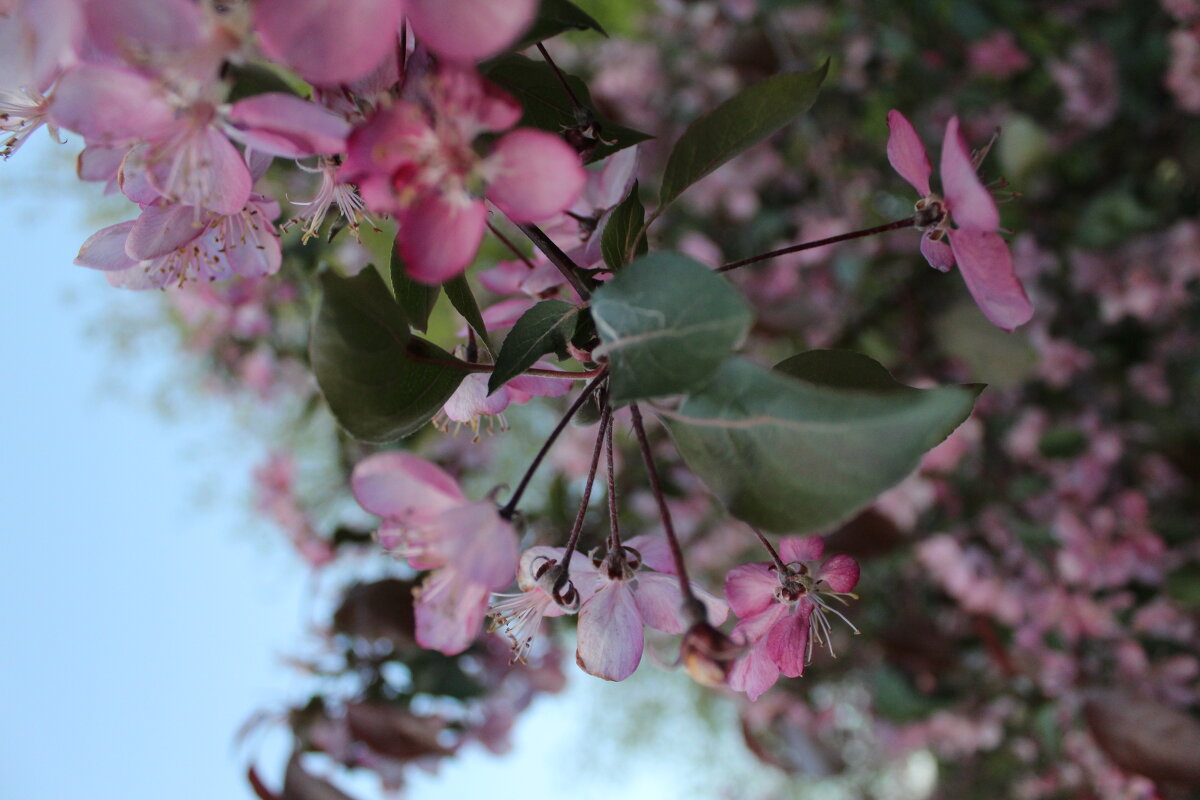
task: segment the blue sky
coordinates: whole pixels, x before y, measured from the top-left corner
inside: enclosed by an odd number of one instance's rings
[[[73,180],[74,146],[55,147],[41,132],[11,160],[0,164],[0,240],[5,288],[0,294],[0,421],[0,499],[6,512],[0,525],[0,638],[4,643],[0,680],[7,696],[0,726],[0,797],[18,800],[240,800],[252,797],[243,779],[248,754],[234,745],[234,733],[254,711],[277,709],[304,689],[303,679],[283,663],[283,657],[302,650],[308,586],[305,570],[276,536],[249,513],[248,477],[266,445],[247,439],[223,404],[201,398],[165,416],[154,400],[180,372],[172,342],[142,335],[130,353],[113,346],[112,321],[151,316],[158,297],[109,289],[101,274],[70,265],[81,242],[103,223],[95,219],[96,191]],[[558,798],[568,786],[574,797],[672,797],[693,756],[679,757],[690,725],[631,724],[639,691],[587,678],[574,671],[566,695],[539,700],[517,729],[515,752],[502,759],[471,749],[433,776],[414,774],[409,798]],[[261,754],[265,774],[274,778],[286,750],[286,740],[266,738]],[[662,700],[661,674],[644,664],[641,696]],[[644,747],[636,754],[605,737],[635,736]],[[735,740],[721,747],[730,758],[739,749]],[[667,716],[643,704],[644,715]],[[674,762],[656,749],[674,750]]]

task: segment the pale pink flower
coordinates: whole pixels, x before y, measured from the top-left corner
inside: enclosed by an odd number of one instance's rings
[[[763,562],[740,565],[729,572],[725,582],[725,595],[730,607],[739,620],[731,635],[732,640],[744,642],[750,647],[729,672],[729,686],[754,700],[775,683],[781,673],[789,677],[800,677],[812,655],[814,641],[832,648],[831,630],[826,611],[842,618],[857,633],[857,629],[839,612],[828,604],[826,597],[845,602],[859,578],[859,567],[852,558],[838,554],[819,565],[815,562],[824,554],[824,541],[819,537],[786,537],[780,542],[779,553],[786,566],[781,572],[775,564]]]
[[[489,433],[493,432],[493,419],[501,431],[507,430],[508,424],[502,413],[511,404],[524,404],[535,396],[560,397],[570,392],[572,381],[526,375],[517,376],[489,395],[488,388],[489,375],[484,373],[473,373],[465,377],[432,422],[441,431],[448,431],[453,423],[456,432],[463,426],[469,427],[477,439],[483,418],[487,418],[486,426]],[[534,366],[538,368],[551,368],[546,362],[538,362]]]
[[[524,661],[543,618],[577,613],[583,600],[588,599],[594,591],[586,557],[576,552],[573,556],[569,574],[560,566],[565,554],[565,549],[540,546],[527,549],[522,555],[517,575],[520,592],[515,594],[495,594],[489,608],[489,614],[494,619],[490,631],[501,630],[511,642],[514,660]],[[588,594],[584,596],[576,586],[576,579]]]
[[[1010,251],[999,233],[999,213],[994,200],[978,178],[975,165],[959,131],[958,117],[952,117],[947,125],[943,143],[940,173],[944,197],[935,194],[930,190],[931,163],[912,125],[899,111],[893,110],[888,115],[890,134],[887,149],[890,164],[923,196],[916,205],[918,226],[922,228],[921,251],[931,266],[946,272],[957,263],[970,292],[985,315],[999,327],[1010,331],[1031,319],[1033,308],[1014,270]]]
[[[647,537],[635,537],[620,548],[610,551],[603,557],[595,556],[583,570],[591,575],[573,579],[581,595],[588,596],[580,608],[577,636],[577,662],[587,673],[612,681],[624,680],[633,674],[640,662],[644,647],[644,627],[649,627],[672,634],[684,634],[694,621],[687,619],[682,607],[682,596],[664,540]],[[715,626],[723,622],[728,612],[726,604],[693,582],[690,588],[705,607],[708,623]]]
[[[384,519],[376,537],[384,548],[406,559],[414,569],[432,570],[415,594],[416,640],[424,647],[452,655],[466,650],[480,630],[490,593],[509,584],[517,568],[517,539],[512,527],[491,501],[469,502],[454,479],[437,466],[409,453],[390,451],[367,457],[356,466],[351,479],[354,495],[364,509]]]

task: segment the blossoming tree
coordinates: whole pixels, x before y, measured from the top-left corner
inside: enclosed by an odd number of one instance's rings
[[[40,126],[82,138],[78,175],[128,199],[130,216],[83,241],[76,264],[102,272],[114,287],[163,290],[198,349],[263,396],[289,395],[304,412],[335,419],[336,482],[376,521],[323,520],[299,498],[291,456],[278,453],[258,474],[262,505],[316,570],[351,554],[395,565],[393,577],[346,586],[315,673],[358,675],[355,691],[319,693],[288,717],[297,745],[280,789],[249,772],[258,795],[293,799],[336,791],[304,766],[303,753],[318,751],[400,786],[407,763],[445,758],[471,738],[498,749],[517,712],[538,692],[560,687],[561,631],[574,627],[575,661],[584,672],[614,682],[631,677],[650,652],[664,653],[704,687],[746,696],[746,736],[769,762],[762,730],[780,723],[817,730],[821,716],[772,685],[814,671],[815,644],[845,651],[847,634],[881,629],[852,621],[860,578],[867,608],[892,610],[899,631],[920,613],[901,568],[871,580],[858,562],[888,550],[939,497],[953,525],[987,531],[986,553],[945,532],[909,547],[930,591],[942,586],[1002,678],[1034,681],[1048,702],[1067,695],[1090,729],[1075,758],[1100,758],[1093,782],[1143,791],[1136,778],[1195,786],[1195,761],[1164,751],[1142,758],[1143,741],[1112,731],[1134,714],[1127,691],[1097,685],[1055,694],[1050,636],[1073,635],[1021,605],[1024,596],[1079,637],[1104,636],[1105,604],[1073,585],[1114,592],[1132,581],[1162,581],[1162,548],[1141,495],[1122,494],[1120,514],[1099,519],[1048,498],[1027,514],[1056,517],[1060,577],[1035,566],[1001,509],[957,497],[947,477],[981,441],[1000,438],[990,413],[1020,410],[1009,394],[994,400],[968,368],[931,369],[927,308],[908,299],[907,331],[893,344],[866,335],[929,271],[960,271],[967,287],[937,281],[940,305],[956,305],[999,359],[1020,359],[1007,334],[1031,323],[1051,383],[1087,356],[1054,344],[1030,297],[1038,246],[1003,227],[997,200],[1013,196],[995,176],[988,116],[945,105],[929,115],[944,123],[938,180],[905,105],[911,94],[882,80],[863,139],[920,195],[910,212],[884,216],[869,194],[896,192],[897,177],[876,171],[836,198],[787,171],[772,138],[785,131],[818,182],[837,174],[830,157],[855,158],[820,132],[821,91],[839,69],[839,94],[860,66],[801,56],[775,41],[773,68],[703,89],[712,102],[637,108],[640,89],[613,90],[621,45],[594,16],[568,0],[12,0],[0,6],[0,119],[7,158]],[[519,466],[473,455],[489,448],[429,432],[507,428],[506,411],[534,400],[566,406]],[[769,4],[729,2],[659,10],[664,22],[700,41],[773,33]],[[863,310],[829,269],[799,285],[801,269],[830,263],[841,245],[861,272],[873,260],[892,260],[907,278]],[[878,724],[879,738],[954,739],[938,727],[1024,724],[994,697],[981,717],[944,709]],[[1192,694],[1162,689],[1146,714],[1177,733],[1181,753],[1200,751]],[[972,68],[994,80],[1029,69],[1011,35],[997,34],[970,51]],[[881,704],[899,680],[911,704],[945,689],[923,655],[910,676],[880,668]],[[1103,448],[1103,422],[1088,415],[1094,471],[1073,477],[1045,471],[1086,497],[1120,457]],[[790,195],[804,214],[768,236],[752,231],[761,193]],[[1008,435],[1008,450],[1045,454],[1048,420],[1024,417]],[[1134,624],[1164,631],[1178,620],[1173,606],[1141,602]],[[1146,676],[1150,661],[1113,632],[1123,665]],[[414,697],[454,697],[456,714],[422,713]],[[789,36],[813,36],[799,10],[780,17]],[[781,323],[780,301],[790,298],[807,324]],[[802,199],[803,190],[829,204],[819,221]],[[404,664],[405,680],[388,679],[385,664]],[[732,218],[750,233],[720,235]],[[593,74],[592,89],[565,65]],[[591,503],[598,475],[606,503]],[[917,389],[892,374],[924,379]]]

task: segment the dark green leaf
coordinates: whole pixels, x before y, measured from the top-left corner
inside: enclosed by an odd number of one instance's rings
[[[676,143],[668,159],[660,194],[660,207],[664,207],[675,199],[688,187],[734,157],[773,134],[811,107],[828,70],[828,61],[813,72],[780,74],[745,89],[735,96],[693,122]]]
[[[920,391],[881,377],[881,367],[863,355],[831,352],[786,360],[773,372],[739,358],[730,358],[706,387],[688,398],[678,411],[660,411],[684,460],[736,517],[777,532],[802,532],[825,528],[844,520],[912,471],[924,453],[942,441],[969,415],[981,387],[950,386]]]
[[[637,242],[637,253],[633,253],[634,241],[641,229],[645,219],[644,208],[640,200],[638,183],[635,182],[629,194],[613,211],[609,217],[601,234],[601,249],[605,263],[611,271],[617,271],[622,267],[635,255],[644,255],[648,250],[645,236]]]
[[[543,355],[553,352],[562,353],[573,334],[579,317],[580,308],[560,300],[546,300],[535,305],[520,317],[504,341],[488,383],[489,394],[529,368]]]
[[[398,254],[394,255],[391,269],[393,290],[396,298],[412,328],[423,332],[427,330],[429,319],[440,293],[440,288],[415,281],[406,275]]]
[[[610,400],[617,405],[637,400],[685,393],[703,386],[743,338],[751,322],[750,311],[738,292],[709,268],[681,254],[662,252],[640,257],[592,295],[592,316],[603,345],[594,352],[607,356],[611,371]]]
[[[495,352],[491,344],[479,307],[464,273],[442,284],[447,297],[453,306],[466,321],[474,331],[480,342],[489,354],[495,357]]]
[[[366,270],[352,278],[340,278],[329,273],[321,276],[323,295],[313,327],[310,344],[310,361],[321,390],[335,417],[348,432],[361,441],[383,443],[412,434],[434,416],[468,373],[450,365],[457,361],[448,353],[410,333],[408,321],[374,270]]]
[[[232,103],[245,98],[266,93],[281,93],[306,96],[306,94],[298,91],[275,70],[261,63],[251,62],[240,64],[228,64],[226,77],[233,83],[225,102]]]
[[[578,125],[570,100],[550,66],[543,61],[537,61],[515,54],[498,57],[480,67],[485,76],[517,97],[525,110],[519,125],[538,128],[559,134]],[[620,126],[602,116],[592,107],[590,95],[584,83],[576,77],[567,75],[566,79],[579,101],[589,109],[602,137],[613,144],[600,143],[587,157],[589,163],[600,160],[615,152],[651,138],[648,134]]]
[[[398,226],[391,220],[380,220],[377,225],[364,225],[360,227],[359,232],[362,245],[369,255],[371,264],[385,284],[389,292],[395,297],[393,277],[395,258],[395,240]]]
[[[567,0],[542,0],[538,14],[532,26],[511,49],[521,50],[570,30],[582,31],[593,30],[604,36],[608,35],[597,21],[577,6]]]

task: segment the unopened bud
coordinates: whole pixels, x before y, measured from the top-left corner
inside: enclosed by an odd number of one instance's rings
[[[707,622],[701,621],[692,625],[684,635],[681,646],[680,659],[689,676],[699,684],[709,687],[717,687],[725,684],[734,661],[745,649],[719,630]]]

